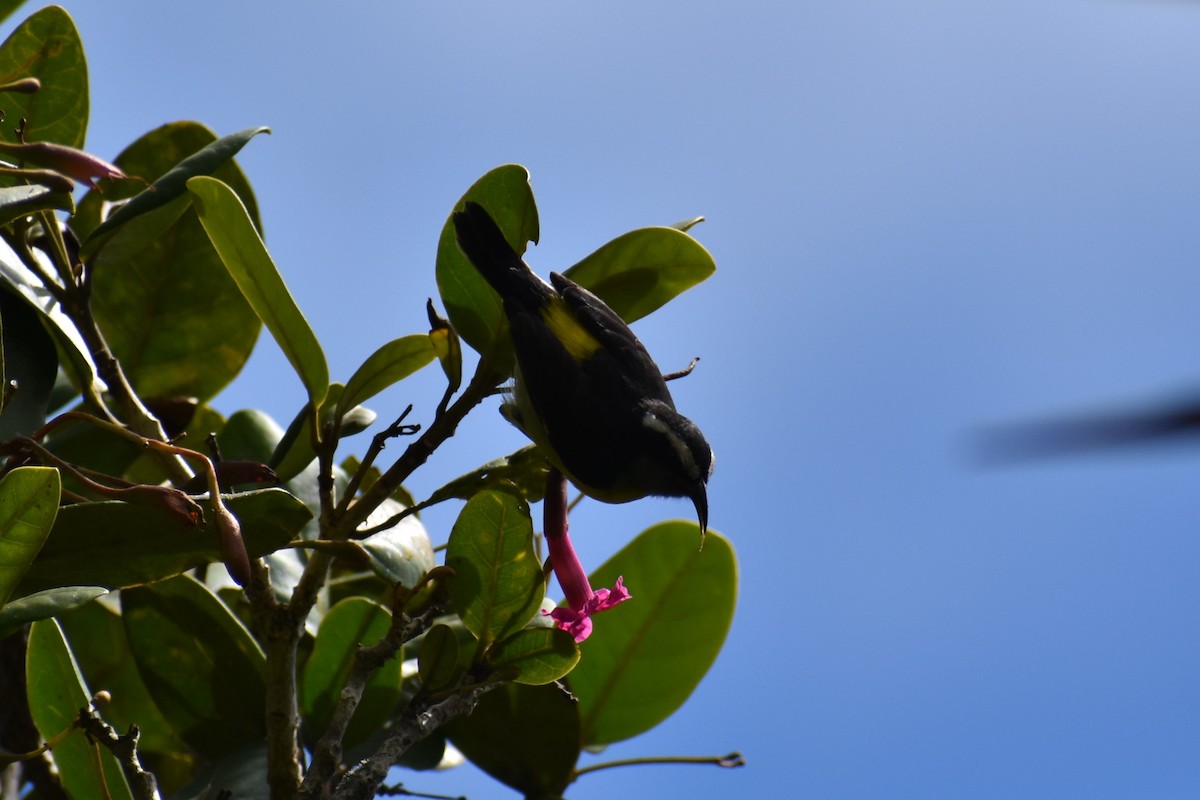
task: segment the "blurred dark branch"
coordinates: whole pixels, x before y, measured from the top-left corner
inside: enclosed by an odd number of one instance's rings
[[[1084,414],[1032,422],[1004,424],[986,428],[975,437],[975,452],[982,464],[992,466],[1064,456],[1073,456],[1133,447],[1175,442],[1194,437],[1200,442],[1200,398],[1193,397],[1153,407],[1124,412],[1100,414]]]

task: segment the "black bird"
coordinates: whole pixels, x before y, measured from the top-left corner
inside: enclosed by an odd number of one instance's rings
[[[505,416],[539,446],[550,461],[586,494],[604,502],[621,503],[652,495],[686,497],[694,503],[702,531],[707,530],[708,510],[706,487],[715,460],[711,449],[697,426],[677,411],[661,371],[624,321],[597,296],[560,274],[551,272],[549,285],[533,273],[507,241],[484,207],[469,201],[452,216],[459,248],[501,298],[517,362],[511,399],[501,408]]]

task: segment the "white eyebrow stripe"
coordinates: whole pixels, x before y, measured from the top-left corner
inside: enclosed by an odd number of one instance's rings
[[[671,445],[689,477],[698,480],[701,476],[699,467],[691,450],[685,441],[659,417],[651,412],[646,412],[643,417],[642,423],[646,428],[663,434]]]

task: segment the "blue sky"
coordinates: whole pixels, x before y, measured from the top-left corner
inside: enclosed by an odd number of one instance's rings
[[[711,487],[712,525],[733,540],[741,560],[740,606],[725,652],[687,707],[663,726],[607,755],[745,753],[750,766],[735,772],[664,766],[594,774],[570,789],[571,799],[631,797],[1011,798],[1195,797],[1200,791],[1200,494],[1195,490],[1200,451],[1181,445],[983,470],[971,454],[978,430],[989,424],[1146,405],[1200,387],[1200,102],[1200,5],[1179,0],[740,2],[705,6],[671,0],[595,3],[212,2],[186,6],[142,0],[66,3],[87,45],[93,99],[89,149],[110,158],[143,132],[171,119],[198,118],[220,133],[270,124],[240,157],[260,200],[270,249],[343,380],[379,343],[423,328],[437,235],[455,199],[486,169],[514,160],[529,167],[542,216],[542,242],[528,257],[542,273],[565,266],[626,229],[706,215],[694,234],[717,258],[718,275],[635,327],[664,370],[703,356],[695,375],[672,386],[680,408],[703,427],[719,456]],[[572,520],[584,558],[598,563],[654,520],[690,514],[688,504],[657,499],[621,507],[585,503]],[[257,406],[286,422],[304,394],[271,341],[264,339],[245,374],[217,401],[223,411]],[[415,493],[522,443],[518,433],[485,408],[412,485]],[[503,798],[508,791],[465,771],[408,781],[410,789]],[[411,401],[427,418],[441,393],[434,372],[373,404],[387,418]],[[426,516],[436,539],[453,516]]]

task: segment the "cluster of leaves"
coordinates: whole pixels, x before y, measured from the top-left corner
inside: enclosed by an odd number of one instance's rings
[[[418,771],[452,763],[456,752],[529,797],[558,797],[581,773],[580,752],[634,736],[660,723],[685,701],[717,655],[732,619],[737,565],[727,540],[711,532],[702,551],[695,523],[665,522],[638,535],[592,577],[607,585],[621,575],[636,594],[580,645],[545,618],[547,583],[528,506],[543,492],[547,465],[533,447],[486,463],[416,504],[401,485],[511,371],[512,359],[499,302],[457,250],[449,221],[441,234],[436,270],[446,321],[428,304],[429,329],[381,345],[345,382],[332,382],[320,343],[291,297],[263,243],[254,194],[233,157],[264,128],[218,137],[197,122],[172,122],[142,136],[109,164],[83,151],[88,115],[87,67],[78,35],[67,12],[51,6],[24,20],[0,47],[0,157],[11,164],[0,171],[0,386],[5,387],[0,424],[0,662],[0,757],[15,778],[44,796],[177,797],[371,797],[396,763]],[[713,271],[709,254],[680,228],[646,228],[615,239],[566,271],[629,320],[648,314]],[[304,394],[286,430],[257,409],[222,416],[210,403],[242,369],[264,325],[293,366]],[[376,432],[362,456],[335,460],[344,439],[372,427],[376,415],[361,404],[436,360],[446,374],[446,393],[428,404],[422,426],[400,419]],[[537,241],[537,213],[526,170],[509,164],[484,175],[463,197],[485,203],[513,242]],[[449,499],[465,500],[439,563],[418,509]],[[401,436],[410,442],[393,464],[376,467],[384,443]],[[480,354],[472,377],[465,381],[459,336]],[[75,181],[91,188],[75,202]]]

